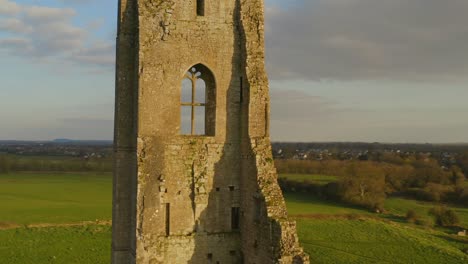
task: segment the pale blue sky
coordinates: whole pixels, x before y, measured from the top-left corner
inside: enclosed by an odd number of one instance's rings
[[[468,28],[468,1],[404,0],[381,1],[367,0],[328,0],[292,1],[266,0],[267,65],[271,80],[272,108],[272,139],[286,141],[468,142],[468,103]],[[52,139],[57,138],[92,139],[112,139],[112,131],[114,80],[113,65],[117,0],[0,0],[0,70],[1,74],[0,99],[0,139]]]

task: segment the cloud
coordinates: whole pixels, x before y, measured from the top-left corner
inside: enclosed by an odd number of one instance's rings
[[[13,15],[19,12],[20,10],[20,6],[14,2],[7,0],[0,0],[0,15]]]
[[[6,38],[4,39],[0,39],[0,48],[10,49],[13,53],[16,51],[21,51],[21,53],[28,52],[32,49],[31,43],[28,39],[20,38]]]
[[[385,79],[402,80],[443,80],[464,78],[468,73],[468,53],[465,49],[468,45],[468,0],[414,0],[410,1],[404,0],[379,1],[371,0],[313,0],[286,7],[270,6],[267,10],[266,36],[268,65],[271,79],[297,78],[311,80],[331,79],[336,80],[381,80]]]
[[[0,22],[0,32],[4,31],[12,33],[18,33],[22,34],[25,33],[29,33],[34,29],[19,19],[15,18],[7,18],[5,19],[1,19]]]
[[[314,96],[310,93],[296,90],[283,90],[273,87],[271,93],[271,126],[272,140],[277,141],[344,141],[383,142],[466,142],[468,138],[466,134],[468,127],[468,122],[463,119],[466,109],[448,109],[444,107],[435,110],[428,106],[424,108],[417,106],[401,108],[382,108],[363,109],[360,105],[348,106],[324,96]]]
[[[80,63],[84,63],[98,65],[105,67],[113,67],[115,60],[115,45],[107,42],[98,42],[91,46],[85,47],[73,53],[70,58],[74,61]]]
[[[6,2],[17,8],[9,13],[13,16],[0,20],[0,32],[6,32],[11,34],[0,38],[0,49],[1,49],[13,55],[37,61],[40,61],[44,59],[53,60],[63,63],[67,63],[110,68],[114,63],[113,46],[110,42],[103,44],[103,40],[97,39],[91,35],[93,29],[98,30],[97,26],[84,28],[74,25],[72,19],[77,15],[75,10],[70,8],[59,8],[42,6],[22,5],[11,2]],[[14,45],[16,41],[19,45]]]
[[[270,93],[271,95],[271,117],[274,122],[284,122],[290,124],[306,120],[312,120],[310,119],[319,120],[324,119],[341,111],[337,107],[336,103],[329,100],[323,97],[310,95],[310,94],[302,91],[278,89],[273,88]]]

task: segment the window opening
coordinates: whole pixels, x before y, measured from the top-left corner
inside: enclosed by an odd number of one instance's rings
[[[244,94],[243,87],[243,79],[244,78],[240,77],[240,103],[242,104],[244,99],[244,95],[243,92]]]
[[[238,207],[232,207],[231,214],[231,226],[232,230],[238,230],[240,226],[240,208]]]
[[[181,107],[182,119],[181,130],[182,134],[195,135],[205,135],[205,117],[206,95],[206,86],[205,82],[201,77],[202,74],[193,66],[188,73],[182,83],[181,100]]]
[[[205,135],[214,136],[214,128],[216,112],[215,106],[216,96],[214,75],[212,75],[211,71],[202,64],[198,64],[198,65],[191,67],[182,81],[181,94],[181,116],[180,133],[183,135]]]
[[[166,236],[170,236],[170,203],[166,203],[166,212],[165,216]]]
[[[204,16],[205,14],[205,1],[203,0],[197,0],[197,16]]]

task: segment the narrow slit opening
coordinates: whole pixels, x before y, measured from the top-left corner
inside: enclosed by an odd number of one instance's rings
[[[205,1],[203,0],[197,0],[197,16],[204,16],[205,14]]]
[[[165,220],[166,230],[165,230],[167,238],[169,235],[170,237],[170,204],[168,203],[166,203],[166,218]]]
[[[231,226],[232,230],[239,230],[240,226],[240,208],[238,207],[232,207],[231,210]]]

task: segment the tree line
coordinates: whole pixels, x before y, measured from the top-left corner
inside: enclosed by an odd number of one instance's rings
[[[0,154],[0,173],[21,172],[27,172],[31,171],[36,172],[112,172],[112,160],[109,158],[102,159],[92,158],[88,159],[64,157],[58,158],[38,157],[17,156]]]
[[[454,165],[449,168],[442,167],[435,159],[427,158],[401,162],[385,162],[346,160],[327,160],[323,161],[303,160],[275,160],[278,173],[314,174],[338,176],[339,181],[321,185],[311,182],[295,182],[285,179],[279,181],[282,188],[287,191],[300,191],[322,196],[327,199],[342,201],[376,210],[384,210],[383,205],[386,197],[390,195],[397,195],[410,197],[415,199],[436,202],[447,202],[468,205],[468,186],[465,175],[460,167]]]

